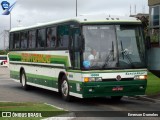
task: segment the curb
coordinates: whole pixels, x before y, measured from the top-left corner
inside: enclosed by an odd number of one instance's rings
[[[76,118],[76,117],[75,113],[71,112],[69,113],[68,113],[56,116],[52,117],[44,118],[46,119],[40,119],[43,120],[71,120],[75,118]],[[53,104],[44,103],[44,104],[52,106],[58,109],[59,109],[67,111],[69,111],[62,108],[52,105]]]
[[[151,102],[156,103],[157,101],[158,100],[154,99],[148,97],[144,95],[145,96],[135,96],[138,100],[142,100]]]
[[[156,102],[160,102],[160,100],[151,98],[146,95],[139,95],[141,96],[128,97],[129,98],[135,99],[138,100],[146,101],[156,103]]]
[[[67,110],[66,110],[63,108],[52,105],[53,104],[43,103],[45,104],[56,108],[62,110],[69,111]]]
[[[73,112],[71,113],[65,114],[54,117],[44,118],[46,119],[40,119],[43,120],[71,120],[75,118],[76,118],[75,112],[74,114]]]

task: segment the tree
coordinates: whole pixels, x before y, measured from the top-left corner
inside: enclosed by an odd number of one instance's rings
[[[140,20],[141,20],[144,31],[145,35],[147,36],[148,35],[148,31],[149,21],[149,16],[145,16],[141,15],[143,16],[139,16],[135,17]]]

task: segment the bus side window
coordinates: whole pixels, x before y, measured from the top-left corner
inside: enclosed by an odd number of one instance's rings
[[[38,48],[40,48],[45,47],[46,43],[45,45],[46,41],[46,29],[39,29],[38,32],[38,39],[37,37]]]
[[[79,44],[81,40],[80,33],[80,29],[78,28],[72,28],[71,30],[71,34],[72,44],[73,42],[72,47],[73,47],[72,50],[72,63],[75,69],[80,69],[80,58],[81,60],[80,56],[80,52],[79,45],[81,44]]]
[[[19,33],[14,33],[14,47],[15,49],[20,48],[20,44]]]
[[[80,34],[80,30],[78,28],[75,32],[75,34],[74,38],[75,36],[74,41],[74,46],[75,50],[79,50],[80,44],[81,39],[82,41]]]
[[[27,44],[28,34],[27,32],[21,32],[20,35],[21,47],[23,49],[27,48]]]
[[[29,31],[29,48],[35,48],[36,46],[36,31],[34,29],[33,31]]]
[[[62,48],[68,48],[69,42],[69,26],[67,25],[62,25],[64,26],[60,25],[62,26],[58,26],[57,31],[58,35],[57,40],[57,47]]]
[[[56,35],[57,34],[56,27],[50,27],[52,28],[47,28],[47,46],[48,48],[52,47],[56,47],[57,38]]]

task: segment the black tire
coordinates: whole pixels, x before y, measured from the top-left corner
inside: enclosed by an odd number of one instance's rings
[[[71,100],[71,96],[69,94],[69,89],[70,91],[68,81],[66,76],[63,76],[61,81],[60,90],[62,97],[65,101],[70,101]]]
[[[1,65],[3,65],[3,61],[2,60]]]
[[[123,96],[111,96],[112,101],[118,101],[116,102],[120,101]]]
[[[23,70],[21,73],[20,78],[22,86],[22,87],[24,90],[28,90],[29,86],[25,83],[27,82],[25,71]]]

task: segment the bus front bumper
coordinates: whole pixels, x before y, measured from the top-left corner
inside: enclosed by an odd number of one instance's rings
[[[114,96],[127,96],[144,95],[145,93],[145,92],[147,84],[147,80],[136,80],[132,81],[123,81],[107,82],[93,82],[83,83],[82,94],[83,92],[83,98],[99,97]]]

